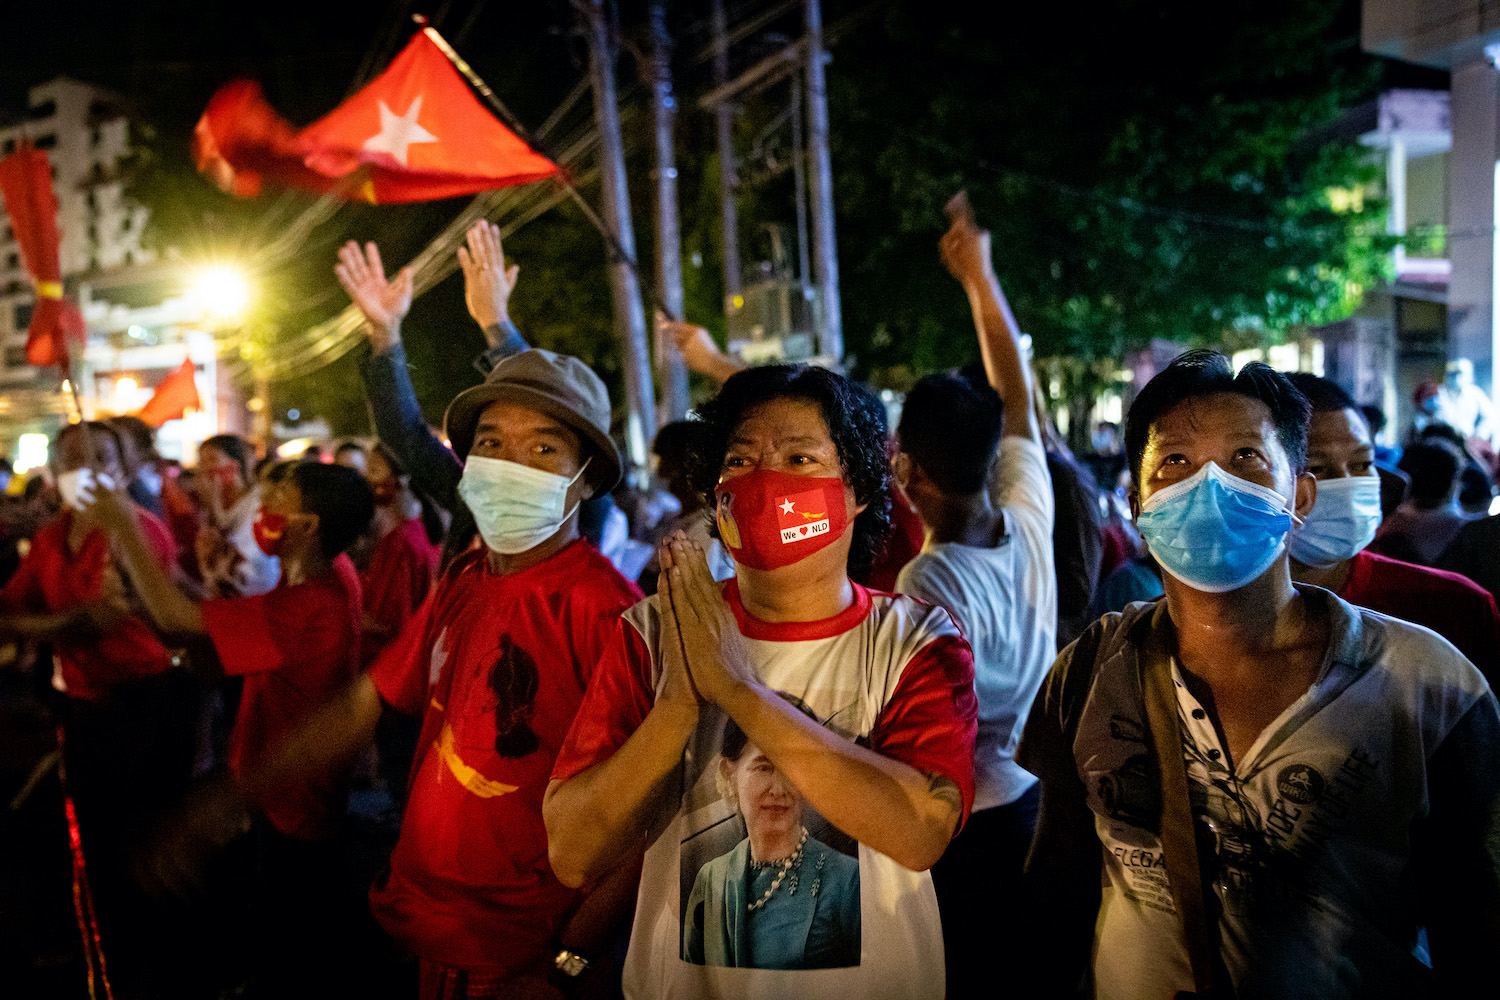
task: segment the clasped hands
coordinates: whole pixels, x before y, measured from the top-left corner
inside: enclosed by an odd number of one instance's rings
[[[721,585],[712,577],[703,548],[681,531],[674,532],[659,544],[660,571],[658,591],[662,624],[660,644],[664,680],[658,702],[694,710],[705,702],[725,707],[735,695],[761,683],[750,664],[748,648],[732,612],[721,593]]]

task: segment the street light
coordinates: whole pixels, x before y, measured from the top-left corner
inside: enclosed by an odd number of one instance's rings
[[[228,265],[214,265],[202,269],[194,275],[189,292],[191,298],[197,306],[214,319],[222,322],[231,323],[242,318],[249,305],[252,293],[249,279],[240,271]]]

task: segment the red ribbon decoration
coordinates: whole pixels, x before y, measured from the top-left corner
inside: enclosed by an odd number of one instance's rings
[[[95,964],[98,968],[98,981],[102,981],[106,1000],[115,1000],[108,976],[93,899],[87,876],[80,827],[74,802],[68,789],[64,727],[60,725],[56,728],[59,751],[58,772],[63,795],[72,861],[72,890],[75,913],[82,942],[88,978],[88,993],[91,1000],[97,999]]]

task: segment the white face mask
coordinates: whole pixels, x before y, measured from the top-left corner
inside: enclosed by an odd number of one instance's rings
[[[111,477],[106,474],[95,474],[92,469],[86,467],[62,473],[57,476],[57,488],[66,506],[76,510],[82,510],[84,506],[92,500],[96,489],[113,489],[114,483]]]
[[[1289,551],[1293,559],[1313,568],[1328,568],[1354,556],[1371,542],[1382,520],[1380,497],[1381,482],[1378,476],[1351,476],[1318,481],[1315,505],[1302,525],[1294,529],[1289,539]]]
[[[489,548],[500,554],[513,555],[530,550],[550,538],[579,506],[566,507],[567,491],[582,475],[588,461],[572,479],[504,460],[469,456],[457,490],[474,516],[479,532]]]

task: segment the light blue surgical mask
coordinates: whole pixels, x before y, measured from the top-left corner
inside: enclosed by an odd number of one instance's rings
[[[478,530],[486,545],[499,554],[512,555],[527,551],[550,538],[577,509],[578,504],[566,505],[567,492],[583,473],[583,468],[572,479],[504,460],[470,456],[466,461],[458,489],[459,494],[474,516]]]
[[[1377,475],[1345,477],[1318,481],[1316,500],[1304,523],[1294,529],[1287,545],[1292,557],[1305,565],[1316,568],[1329,568],[1351,558],[1366,547],[1373,539],[1382,519],[1380,498],[1381,482]]]
[[[1223,593],[1241,588],[1264,573],[1279,558],[1294,520],[1285,498],[1275,491],[1232,475],[1210,460],[1190,477],[1155,492],[1143,505],[1135,523],[1152,554],[1165,571],[1193,589],[1209,593]]]

